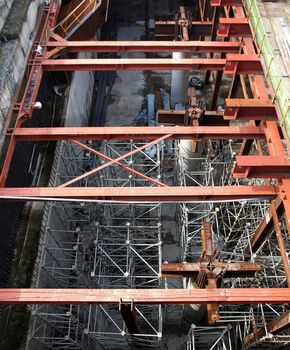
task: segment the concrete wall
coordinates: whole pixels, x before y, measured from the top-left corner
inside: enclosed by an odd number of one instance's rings
[[[12,5],[14,0],[0,0],[0,33],[3,27],[7,17],[9,13],[9,11]]]
[[[28,1],[27,7],[22,8],[21,11],[17,8],[11,8],[12,13],[7,17],[9,7],[14,2],[11,0],[0,0],[0,27],[2,30],[1,34],[0,59],[0,136],[0,146],[1,144],[3,130],[6,124],[6,119],[8,115],[15,92],[18,84],[23,75],[25,68],[25,62],[30,49],[37,20],[39,7],[43,2],[43,0],[34,0]],[[15,16],[19,13],[19,17]],[[2,14],[2,8],[4,11]]]
[[[66,126],[87,126],[90,114],[93,93],[94,83],[94,72],[90,71],[78,71],[74,73],[72,81],[70,86],[65,123]],[[81,53],[77,56],[80,58],[91,58],[93,54],[89,53]]]

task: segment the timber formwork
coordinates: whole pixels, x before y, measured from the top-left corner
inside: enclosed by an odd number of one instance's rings
[[[29,62],[29,77],[21,97],[17,96],[9,117],[6,133],[7,152],[1,175],[0,199],[4,201],[46,201],[41,254],[37,263],[38,279],[35,289],[0,289],[0,302],[4,304],[35,304],[31,338],[52,348],[93,349],[96,343],[113,348],[159,348],[162,331],[162,317],[161,304],[207,304],[208,322],[213,327],[191,327],[184,341],[185,349],[202,348],[207,340],[210,348],[223,349],[236,337],[244,348],[286,346],[290,340],[287,329],[289,325],[290,275],[288,256],[288,242],[290,222],[288,141],[279,123],[283,117],[275,104],[275,92],[268,83],[263,61],[255,45],[248,13],[241,0],[212,0],[213,14],[211,19],[208,0],[196,2],[198,17],[156,23],[156,37],[167,41],[141,42],[121,42],[67,41],[52,30],[56,27],[60,3],[52,1],[44,9],[44,25],[37,43],[42,49],[32,52]],[[223,75],[231,76],[232,82],[224,112],[213,115],[222,125],[211,124],[211,119],[183,124],[172,122],[172,126],[136,127],[28,127],[26,122],[32,119],[43,72],[90,70],[148,70],[206,71],[206,81],[212,76],[214,80],[211,110],[215,112]],[[15,188],[5,186],[16,145],[32,141],[58,141],[59,158],[54,182],[47,187]],[[162,228],[161,207],[164,202],[176,203],[181,246],[179,265],[162,264],[161,233]],[[177,60],[155,58],[81,59],[73,57],[69,53],[89,52],[177,52],[189,53],[195,57]],[[188,171],[180,154],[182,139],[205,145],[206,150],[200,158],[195,157],[196,171]],[[168,184],[163,174],[162,159],[166,142],[172,142],[172,161],[175,180]],[[170,288],[168,282],[171,273],[175,279],[188,278],[198,287]],[[172,113],[168,113],[167,120],[171,120]]]

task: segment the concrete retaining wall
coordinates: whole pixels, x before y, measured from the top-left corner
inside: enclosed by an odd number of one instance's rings
[[[10,10],[10,9],[12,5],[14,0],[0,0],[0,33],[3,27]]]
[[[9,0],[5,0],[2,5],[3,0],[1,0],[0,9],[1,17],[0,21],[1,35],[0,58],[0,134],[0,142],[1,144],[3,130],[6,125],[6,121],[17,86],[24,73],[25,67],[25,62],[33,41],[33,37],[38,15],[38,11],[44,0],[32,0],[24,3],[23,6],[28,6],[21,9],[21,11],[12,7],[13,14],[9,14],[8,18],[6,18],[9,5],[11,5],[13,1]],[[14,12],[19,14],[18,18],[14,13]],[[1,13],[2,7],[5,13]],[[2,23],[7,19],[6,24]]]

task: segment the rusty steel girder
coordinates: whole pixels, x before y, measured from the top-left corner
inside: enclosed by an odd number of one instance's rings
[[[217,34],[218,37],[224,37],[222,38],[231,37],[251,37],[252,33],[251,34],[251,30],[248,19],[243,18],[220,18],[219,23]]]
[[[260,265],[256,263],[239,262],[235,262],[231,263],[221,262],[216,260],[211,263],[202,261],[197,263],[164,263],[161,268],[162,272],[162,277],[182,278],[185,277],[196,277],[200,271],[208,272],[210,268],[213,270],[216,268],[223,272],[223,278],[248,277],[253,277],[256,272],[260,270]]]
[[[276,109],[274,103],[269,99],[244,99],[233,98],[225,100],[225,104],[224,119],[227,120],[273,120],[277,119]]]
[[[161,124],[186,125],[186,120],[185,116],[186,114],[186,110],[159,110],[157,111],[158,115],[158,123]],[[229,122],[223,118],[223,113],[221,112],[213,111],[209,111],[205,110],[199,120],[199,125],[202,126],[208,125],[209,127],[212,126],[225,126],[229,125]]]
[[[211,6],[215,7],[218,6],[243,6],[243,1],[241,0],[211,0]]]
[[[258,156],[236,156],[236,162],[235,166],[233,170],[233,178],[272,178],[283,179],[281,178],[290,179],[290,164],[288,156]]]
[[[244,347],[248,347],[252,344],[256,342],[260,339],[266,335],[266,329],[268,333],[275,334],[280,332],[290,327],[290,311],[287,311],[287,312],[280,316],[272,320],[261,327],[257,329],[248,335],[244,337],[243,342]]]
[[[263,75],[263,69],[259,56],[255,54],[227,54],[226,59],[226,64],[224,69],[224,73],[227,74],[231,74],[235,75],[238,74],[242,74]]]
[[[175,38],[176,25],[176,21],[155,21],[155,36],[157,40],[174,40]],[[202,36],[207,36],[211,34],[212,26],[213,22],[211,21],[203,21],[205,22],[197,21],[192,21],[190,24],[190,30],[193,34],[189,36],[191,37]]]
[[[182,187],[178,186],[162,187],[68,187],[52,187],[14,188],[0,187],[0,200],[26,201],[71,200],[75,200],[82,201],[87,200],[91,201],[98,200],[105,201],[144,202],[182,202],[187,201],[191,202],[198,201],[207,202],[226,200],[232,200],[269,199],[274,198],[282,189],[278,186],[239,186],[202,186]]]
[[[264,139],[265,137],[262,127],[244,126],[177,126],[153,126],[151,127],[62,127],[40,128],[17,128],[13,130],[13,136],[16,141],[51,141],[71,139],[82,140],[154,140],[167,134],[169,139],[207,140],[230,139]]]
[[[63,50],[68,53],[85,52],[147,52],[190,52],[213,52],[217,53],[228,52],[236,53],[239,52],[240,44],[239,42],[234,42],[198,41],[50,41],[45,45],[50,50],[45,53],[45,58],[50,57],[52,48],[53,49]],[[59,54],[59,51],[55,52]]]
[[[252,304],[263,303],[284,304],[289,302],[290,298],[290,288],[251,288],[211,289],[63,289],[32,289],[10,289],[0,289],[0,304],[96,304],[119,304],[126,300],[126,302],[131,302],[135,304],[201,304],[213,303],[224,304]]]
[[[209,59],[205,58],[183,59],[176,60],[171,58],[160,58],[156,59],[148,58],[139,58],[135,59],[131,58],[127,59],[123,58],[115,59],[95,59],[44,59],[42,62],[42,68],[46,71],[89,71],[116,70],[223,70],[226,63],[226,59]]]
[[[232,54],[228,54],[225,59],[206,58],[182,59],[177,60],[169,58],[163,58],[153,59],[149,58],[129,59],[125,59],[121,58],[117,59],[43,59],[41,66],[44,71],[83,71],[91,70],[95,71],[110,70],[189,70],[193,71],[206,70],[223,71],[227,74],[252,74],[256,75],[263,74],[263,69],[258,55]]]

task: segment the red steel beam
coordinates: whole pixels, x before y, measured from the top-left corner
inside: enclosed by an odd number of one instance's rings
[[[217,52],[215,53],[228,52],[237,53],[240,47],[240,43],[232,41],[230,42],[202,41],[67,41],[63,42],[53,41],[49,41],[45,46],[50,49],[57,48],[64,49],[68,52],[72,53],[79,52],[154,52]],[[50,50],[46,53],[50,54]]]
[[[233,172],[233,178],[273,178],[284,179],[290,178],[290,165],[289,158],[285,156],[236,156],[236,163]]]
[[[175,21],[155,21],[155,35],[158,40],[158,38],[169,39],[174,39],[175,37],[176,23]],[[202,22],[198,21],[191,21],[193,22],[189,23],[191,27],[190,30],[191,31],[193,36],[206,36],[210,35],[212,26],[212,21],[206,21]]]
[[[283,145],[276,122],[274,121],[265,121],[266,132],[267,138],[267,145],[270,155],[275,156],[285,156],[285,151]],[[265,85],[265,81],[263,76],[254,76],[249,79],[251,88],[254,98],[268,98],[269,92]],[[285,219],[288,229],[288,233],[290,236],[290,210],[289,206],[290,190],[290,183],[289,179],[283,179],[282,182],[287,200],[283,199],[283,205],[279,206],[280,211],[285,212]],[[268,233],[271,226],[266,224],[264,219],[255,234],[253,238],[257,238],[254,244],[255,249],[258,249],[263,239],[263,235]],[[252,38],[244,38],[243,41],[244,45],[243,48],[243,52],[247,54],[255,54],[255,47]],[[241,7],[233,7],[234,16],[240,18],[245,18],[245,13]],[[263,225],[266,228],[263,231]],[[280,214],[277,209],[278,216]],[[266,222],[269,221],[266,217]],[[271,92],[274,94],[274,91]]]
[[[243,5],[243,1],[241,0],[211,0],[211,6],[241,6]]]
[[[244,126],[217,126],[212,127],[206,126],[154,126],[150,127],[63,127],[41,128],[15,128],[12,132],[15,140],[20,141],[53,141],[70,139],[83,140],[154,140],[165,135],[173,134],[167,139],[209,140],[226,139],[261,139],[265,138],[264,132],[262,127]]]
[[[181,59],[177,60],[169,58],[157,58],[159,59],[146,58],[128,59],[120,58],[118,59],[44,59],[42,62],[42,66],[45,71],[79,71],[88,70],[92,71],[113,70],[197,70],[195,71],[204,70],[223,70],[226,63],[225,59],[207,59],[202,58],[186,59]],[[245,61],[243,65],[247,65]]]
[[[242,120],[272,120],[277,118],[275,107],[271,100],[267,99],[239,99],[233,98],[235,99],[226,99],[225,102],[226,105],[224,113],[224,119],[229,120],[233,120],[237,119]]]
[[[274,225],[275,231],[276,236],[280,252],[281,257],[287,282],[288,288],[290,288],[290,273],[289,262],[287,253],[287,249],[286,249],[281,228],[281,224],[276,210],[276,204],[273,200],[270,206],[270,210],[272,211],[272,217]]]
[[[251,37],[252,35],[250,27],[249,22],[246,18],[220,18],[217,34],[220,37]]]
[[[283,198],[279,196],[275,199],[275,201],[271,208],[265,216],[260,223],[253,236],[251,237],[250,244],[248,244],[244,250],[245,254],[249,254],[251,252],[255,253],[261,246],[265,240],[274,229],[273,212],[273,207],[275,208],[278,218],[280,219],[284,212]]]
[[[150,201],[155,202],[196,201],[200,201],[204,202],[209,201],[232,200],[253,199],[269,199],[274,198],[281,190],[279,186],[244,186],[196,186],[182,187],[178,186],[162,187],[58,187],[54,188],[50,187],[46,188],[42,187],[32,188],[0,188],[0,200],[13,200],[17,201],[22,200],[32,201],[63,200],[106,200],[135,202],[143,202]]]
[[[259,303],[282,304],[290,302],[290,288],[237,288],[223,289],[219,288],[217,289],[0,289],[0,304],[119,304],[125,301],[131,301],[135,304],[205,304],[210,302],[222,304],[255,304]]]
[[[226,59],[226,63],[224,71],[225,74],[242,74],[263,75],[263,68],[260,59],[258,55],[252,54],[227,54]]]
[[[162,277],[168,277],[177,278],[190,277],[197,276],[200,271],[205,271],[216,268],[225,271],[224,278],[247,277],[254,276],[255,273],[260,270],[260,265],[256,263],[250,262],[237,262],[229,263],[216,261],[212,261],[210,265],[208,261],[203,261],[196,263],[166,263],[162,264],[161,268],[162,272]]]
[[[246,336],[244,337],[243,342],[244,347],[248,347],[252,344],[256,342],[260,339],[266,335],[266,328],[268,333],[275,334],[280,332],[290,327],[290,311],[287,311],[286,313],[276,318],[265,324],[265,325]]]
[[[158,110],[158,123],[161,124],[185,125],[185,116],[186,110]],[[228,121],[224,120],[222,112],[212,111],[204,111],[203,115],[202,116],[199,120],[199,125],[202,126],[208,125],[209,126],[224,126],[229,125]]]

